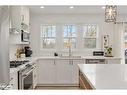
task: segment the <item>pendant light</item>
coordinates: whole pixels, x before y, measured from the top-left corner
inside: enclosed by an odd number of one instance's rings
[[[116,22],[117,12],[117,6],[113,5],[106,5],[105,10],[105,22],[109,23],[110,22]]]

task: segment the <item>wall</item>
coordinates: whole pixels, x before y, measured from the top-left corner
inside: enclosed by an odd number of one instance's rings
[[[40,50],[40,41],[39,43],[40,39],[39,40],[40,36],[40,25],[43,24],[59,24],[57,25],[62,24],[83,24],[87,23],[85,24],[91,23],[98,24],[99,28],[98,46],[98,49],[96,50],[102,50],[103,48],[103,44],[101,43],[103,43],[102,39],[103,35],[108,34],[110,35],[110,43],[113,47],[114,49],[113,41],[114,25],[115,24],[108,24],[104,22],[104,15],[91,15],[93,14],[89,15],[88,14],[84,15],[68,15],[70,14],[66,15],[65,14],[53,15],[43,15],[35,14],[31,14],[30,22],[31,28],[30,27],[31,37],[31,47],[33,50],[33,56],[51,55],[54,55],[52,54],[56,51],[50,51]],[[73,53],[77,55],[83,55],[85,56],[92,55],[92,51],[94,50],[85,50],[85,49],[82,51],[78,50],[74,52]],[[55,50],[59,52],[66,53],[63,51],[59,51],[59,49]],[[59,32],[61,32],[60,30]],[[79,45],[80,47],[80,44]]]

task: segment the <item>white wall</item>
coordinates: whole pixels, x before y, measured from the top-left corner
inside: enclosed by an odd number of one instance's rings
[[[88,23],[98,24],[99,28],[99,30],[98,49],[101,50],[103,46],[103,44],[101,43],[103,43],[102,39],[103,35],[108,34],[110,35],[110,44],[113,45],[113,35],[114,29],[113,24],[108,24],[104,22],[104,16],[102,15],[61,15],[63,14],[59,15],[41,15],[31,14],[30,22],[31,28],[30,26],[31,38],[31,47],[33,50],[33,54],[34,56],[47,55],[54,55],[52,54],[56,51],[59,51],[59,48],[56,49],[58,50],[52,51],[46,51],[40,50],[40,44],[39,42],[40,38],[39,40],[40,34],[40,25],[43,24],[59,24],[57,25],[64,24],[90,24]],[[78,50],[74,52],[74,54],[79,55],[92,55],[92,51],[90,50],[85,50],[85,49],[82,51]],[[80,45],[80,43],[77,44]],[[61,32],[63,31],[58,31]]]
[[[40,42],[39,44],[40,38],[39,40],[40,36],[40,25],[43,24],[58,24],[56,25],[63,24],[78,24],[76,25],[83,24],[87,24],[91,23],[98,24],[99,28],[99,33],[98,44],[99,42],[98,47],[98,49],[101,50],[103,46],[102,41],[103,43],[102,39],[103,35],[108,34],[110,35],[110,43],[114,48],[113,42],[114,24],[108,24],[104,22],[104,15],[68,15],[70,14],[66,15],[52,15],[48,14],[50,15],[45,15],[31,14],[30,22],[31,28],[30,27],[31,37],[31,47],[33,50],[33,54],[34,56],[49,55],[53,55],[54,51],[46,51],[40,50]],[[92,50],[84,50],[82,51],[78,50],[74,52],[74,54],[79,55],[92,55]],[[55,50],[57,51],[60,49]],[[80,42],[79,45],[80,47]],[[59,32],[61,32],[60,30]]]

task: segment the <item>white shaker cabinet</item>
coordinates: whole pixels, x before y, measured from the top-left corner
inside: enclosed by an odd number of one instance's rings
[[[11,6],[10,9],[10,14],[11,24],[11,28],[21,29],[21,23],[23,23],[29,26],[29,8],[21,6]]]
[[[106,62],[106,64],[121,64],[121,60],[119,59],[107,59]]]
[[[38,60],[38,84],[54,84],[56,80],[56,66],[54,62],[56,62],[54,60],[50,59],[46,60],[48,59],[43,59],[41,60],[42,59]]]
[[[27,25],[29,25],[29,8],[27,7],[21,7],[21,16],[22,22],[26,24]]]
[[[54,61],[56,62],[56,68],[57,70],[56,75],[57,73],[56,78],[57,76],[56,83],[58,84],[62,84],[67,85],[65,84],[69,85],[67,84],[72,84],[72,79],[71,81],[72,77],[71,75],[72,71],[72,66],[70,62],[70,60],[66,60],[62,59],[64,60],[58,60]]]
[[[17,90],[18,88],[18,74],[16,70],[15,72],[11,73],[10,74],[10,84],[11,88],[9,89],[13,89]]]
[[[42,85],[46,85],[46,84],[50,85],[54,84],[52,85],[59,85],[64,86],[62,85],[66,86],[64,85],[69,86],[67,85],[72,86],[77,86],[79,83],[79,70],[77,64],[82,64],[84,63],[82,59],[72,59],[74,60],[70,59],[71,60],[67,59],[41,59],[43,60],[39,60],[38,63],[38,84]]]

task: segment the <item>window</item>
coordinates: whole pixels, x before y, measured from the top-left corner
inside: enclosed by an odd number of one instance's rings
[[[69,46],[74,49],[76,48],[76,27],[73,25],[65,25],[64,28],[63,39],[63,43],[64,49],[70,48],[69,47]]]
[[[56,39],[55,41],[56,37],[56,26],[52,25],[42,25],[41,28],[41,49],[54,49],[55,47]]]
[[[97,32],[97,25],[91,24],[87,24],[89,25],[84,25],[83,28],[83,41],[84,45],[83,43],[84,47],[85,48],[96,48],[96,44]]]

